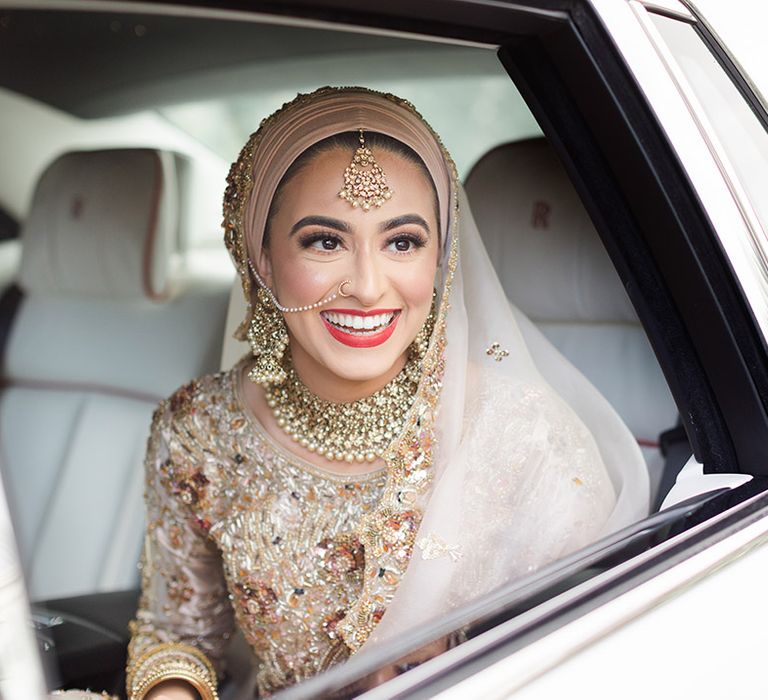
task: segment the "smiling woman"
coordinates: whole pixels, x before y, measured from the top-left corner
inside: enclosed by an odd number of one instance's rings
[[[156,411],[146,459],[148,526],[142,569],[143,594],[132,632],[128,684],[130,698],[214,698],[226,643],[236,621],[259,662],[255,681],[261,696],[293,684],[529,572],[645,514],[645,468],[634,439],[600,395],[556,353],[533,361],[485,252],[457,182],[454,164],[436,135],[407,101],[361,88],[324,88],[285,105],[252,136],[231,169],[224,207],[226,241],[240,276],[249,311],[236,334],[251,343],[252,354],[227,372],[198,379],[181,388]],[[429,648],[435,654],[458,639],[456,635]],[[568,392],[569,406],[548,381]]]

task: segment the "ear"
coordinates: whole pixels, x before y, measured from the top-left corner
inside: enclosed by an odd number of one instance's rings
[[[262,246],[258,259],[256,263],[256,267],[261,278],[270,289],[272,289],[273,284],[271,260],[269,254],[269,249]]]

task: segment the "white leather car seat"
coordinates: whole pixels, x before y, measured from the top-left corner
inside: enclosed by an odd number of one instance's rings
[[[172,274],[174,257],[178,256],[178,191],[175,175],[177,155],[147,149],[67,153],[54,161],[42,175],[22,235],[22,259],[18,282],[24,293],[5,352],[3,387],[0,397],[0,430],[4,473],[16,521],[22,559],[32,600],[127,588],[138,585],[137,563],[143,533],[143,459],[152,411],[157,402],[190,378],[217,369],[230,282],[186,281],[182,286]]]
[[[465,186],[477,225],[509,299],[536,324],[546,337],[572,362],[612,404],[639,442],[649,467],[651,491],[654,495],[665,463],[658,444],[659,434],[677,424],[677,410],[659,366],[619,278],[577,194],[560,163],[545,138],[539,138],[501,145],[482,157],[467,176]]]

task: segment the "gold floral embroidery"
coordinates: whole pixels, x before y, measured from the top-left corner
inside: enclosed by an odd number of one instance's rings
[[[336,627],[362,590],[365,552],[355,530],[360,519],[375,507],[387,478],[383,470],[356,477],[333,475],[294,458],[275,446],[257,422],[243,409],[235,386],[242,366],[231,371],[198,380],[193,393],[184,387],[182,395],[166,402],[157,416],[149,453],[157,462],[148,465],[151,527],[142,573],[144,595],[133,628],[132,659],[162,641],[190,643],[210,655],[224,646],[221,640],[204,637],[210,628],[232,611],[259,661],[258,684],[261,696],[310,677],[349,656]],[[201,572],[200,550],[185,558],[201,542],[206,542],[205,558],[215,551],[221,556],[209,561],[210,571]],[[219,577],[223,567],[226,588],[209,587],[215,572]],[[155,620],[180,619],[179,627],[155,626]],[[179,636],[175,630],[200,630],[200,636]]]

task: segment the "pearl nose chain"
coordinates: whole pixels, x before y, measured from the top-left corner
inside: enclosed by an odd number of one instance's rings
[[[280,304],[273,292],[265,283],[257,272],[253,263],[250,259],[248,263],[250,269],[256,280],[266,293],[279,311],[283,313],[294,313],[308,311],[318,308],[334,300],[339,297],[349,297],[350,293],[344,291],[344,287],[351,284],[351,280],[346,279],[339,283],[337,290],[326,298],[312,304],[295,307],[287,307]]]

